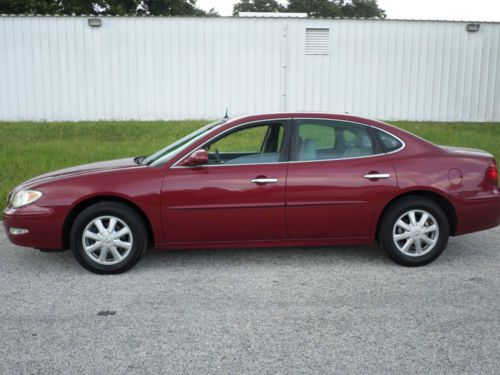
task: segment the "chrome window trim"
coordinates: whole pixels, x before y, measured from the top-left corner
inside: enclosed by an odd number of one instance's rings
[[[397,139],[397,140],[401,142],[402,146],[399,148],[395,150],[388,152],[385,153],[386,155],[391,154],[398,152],[402,150],[406,147],[406,143],[402,139],[390,132],[375,126],[371,126],[372,128],[376,128],[375,129],[385,133]]]
[[[379,154],[370,155],[366,156],[354,157],[351,159],[356,159],[362,157],[367,157],[380,155],[385,154],[392,154],[398,152],[402,150],[407,146],[404,140],[390,132],[373,125],[369,125],[355,121],[339,119],[320,118],[312,117],[295,117],[292,119],[305,120],[327,120],[334,121],[351,123],[364,126],[366,127],[373,128],[386,133],[400,141],[403,145],[401,147],[393,151],[386,153],[386,152]],[[322,159],[325,160],[345,160],[350,158],[346,158],[344,159]]]
[[[233,128],[226,129],[225,131],[212,137],[202,144],[208,143],[218,136],[221,136],[230,131],[242,127],[246,125],[264,123],[271,121],[277,121],[284,120],[288,121],[293,120],[316,120],[335,121],[356,124],[381,131],[395,138],[401,142],[402,146],[394,151],[378,153],[377,154],[346,158],[324,159],[313,160],[293,161],[289,160],[285,161],[258,163],[224,164],[219,164],[192,166],[182,166],[177,165],[198,149],[196,149],[190,152],[179,160],[169,168],[177,169],[178,168],[203,168],[235,166],[254,165],[293,164],[299,163],[322,162],[333,161],[352,160],[364,158],[379,157],[377,156],[393,154],[402,150],[406,147],[406,143],[399,137],[390,132],[373,125],[369,125],[354,121],[339,119],[335,119],[318,117],[286,117],[284,118],[280,118],[264,120],[252,121],[237,125]]]

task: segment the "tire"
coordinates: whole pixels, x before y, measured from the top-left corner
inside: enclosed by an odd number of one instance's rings
[[[449,236],[449,221],[441,207],[431,200],[423,197],[406,197],[398,200],[389,206],[381,219],[378,232],[378,239],[379,245],[388,255],[391,259],[403,266],[422,266],[430,263],[437,259],[446,247]]]
[[[70,235],[70,244],[72,252],[79,263],[89,271],[100,274],[115,274],[127,271],[137,263],[147,248],[147,234],[145,225],[141,217],[130,207],[120,203],[107,201],[97,203],[83,210],[76,218],[71,228]]]

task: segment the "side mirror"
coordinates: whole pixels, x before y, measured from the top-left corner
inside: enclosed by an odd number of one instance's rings
[[[208,155],[207,151],[203,149],[199,149],[194,152],[185,159],[179,164],[182,166],[192,166],[203,165],[208,164]]]

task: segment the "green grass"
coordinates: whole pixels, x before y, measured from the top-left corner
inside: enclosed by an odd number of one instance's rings
[[[209,121],[169,121],[143,122],[127,121],[125,122],[93,122],[59,123],[0,122],[0,206],[3,207],[8,193],[14,186],[29,178],[53,170],[79,164],[124,157],[150,154],[186,134],[207,123]],[[442,123],[427,123],[395,122],[394,124],[438,144],[472,147],[487,150],[500,159],[500,124]]]

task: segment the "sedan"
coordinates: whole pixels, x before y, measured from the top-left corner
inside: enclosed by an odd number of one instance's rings
[[[163,249],[268,247],[355,245],[377,243],[397,263],[407,266],[422,266],[438,258],[446,246],[449,237],[492,228],[500,224],[500,198],[497,163],[492,155],[485,151],[436,145],[391,125],[357,116],[319,113],[278,113],[224,119],[209,124],[149,156],[102,162],[64,169],[34,178],[15,188],[10,195],[3,222],[10,241],[17,245],[49,251],[70,249],[81,265],[95,273],[118,273],[126,271],[136,264],[148,247]]]

